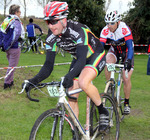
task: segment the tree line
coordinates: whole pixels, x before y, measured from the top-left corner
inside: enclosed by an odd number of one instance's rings
[[[106,0],[58,0],[61,1],[65,1],[68,3],[69,7],[69,17],[67,18],[72,19],[78,21],[87,25],[95,34],[95,35],[99,37],[100,32],[103,27],[105,26],[104,17],[106,12],[109,7],[109,5],[111,2],[111,0],[108,0],[108,5],[106,5]],[[149,33],[150,29],[150,19],[149,21],[150,13],[150,0],[135,0],[131,3],[128,5],[134,7],[122,15],[122,20],[127,23],[127,24],[131,29],[133,34],[134,42],[144,44],[148,42],[148,40],[150,37]],[[1,0],[0,4],[3,5],[4,11],[4,16],[6,16],[6,8],[11,5],[12,1],[13,0]],[[26,19],[26,10],[28,5],[31,0],[18,0],[24,9],[24,19]],[[44,7],[50,0],[34,0],[34,2],[35,2],[44,8]]]

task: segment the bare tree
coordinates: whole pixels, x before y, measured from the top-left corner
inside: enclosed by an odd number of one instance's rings
[[[26,20],[26,16],[27,8],[27,4],[28,4],[30,0],[19,0],[20,3],[24,9],[24,20]]]
[[[1,0],[0,2],[2,6],[3,4],[4,10],[4,18],[6,15],[6,8],[9,6],[12,1],[13,0]]]
[[[47,3],[51,1],[52,0],[37,0],[37,3],[44,8]]]
[[[111,3],[111,0],[108,0],[108,2],[106,6],[105,7],[105,11],[107,11]]]

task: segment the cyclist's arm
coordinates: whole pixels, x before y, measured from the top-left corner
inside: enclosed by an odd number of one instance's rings
[[[35,28],[39,29],[39,30],[42,34],[42,29],[40,28],[41,27],[36,24],[34,24]]]
[[[34,78],[28,80],[30,81],[30,82],[36,85],[37,84],[45,79],[50,76],[50,75],[53,70],[54,62],[56,53],[49,50],[47,50],[45,63],[44,64],[39,72]]]
[[[106,43],[105,39],[101,38],[100,37],[100,41],[103,47],[104,47]]]
[[[131,39],[126,39],[129,37],[125,37],[126,42],[125,40],[126,43],[127,49],[128,47],[128,52],[127,57],[128,59],[132,59],[133,57],[134,52],[133,47],[134,49],[133,44],[133,40]]]
[[[84,67],[86,63],[86,59],[88,48],[88,46],[86,45],[82,45],[84,46],[77,46],[77,60],[72,69],[70,70],[66,76],[70,78],[71,79],[72,79],[81,72],[81,71]]]

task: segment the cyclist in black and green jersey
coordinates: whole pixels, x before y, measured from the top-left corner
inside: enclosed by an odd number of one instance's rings
[[[44,19],[48,26],[49,30],[46,41],[46,47],[47,51],[45,63],[39,72],[36,76],[29,80],[31,83],[36,84],[47,78],[51,73],[53,69],[56,52],[57,46],[69,53],[73,56],[73,60],[71,64],[69,72],[65,76],[63,83],[64,88],[69,88],[69,90],[76,89],[80,87],[88,95],[98,108],[100,116],[100,131],[105,130],[109,124],[109,114],[107,110],[102,105],[98,90],[91,82],[101,73],[105,66],[105,52],[103,47],[100,42],[99,38],[96,37],[87,26],[77,22],[70,20],[67,21],[68,9],[68,5],[66,2],[62,2],[54,1],[46,5],[44,9]],[[69,102],[72,108],[75,113],[78,119],[79,112],[78,105],[77,101],[73,101],[69,98]],[[28,84],[27,89],[31,87],[31,84]],[[73,96],[76,96],[78,99],[79,93]]]

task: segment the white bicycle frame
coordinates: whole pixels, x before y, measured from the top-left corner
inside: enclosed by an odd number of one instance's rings
[[[119,69],[117,72],[116,67],[119,68],[124,68],[124,65],[120,64],[115,64],[111,63],[113,64],[106,64],[107,67],[111,67],[110,72],[111,72],[110,79],[113,79],[115,82],[115,73],[118,73],[117,85],[117,89],[115,95],[116,93],[116,96],[118,104],[120,104],[120,93],[122,81],[122,75],[120,74],[122,74]],[[107,93],[107,88],[108,90],[109,83],[111,83],[111,81],[108,81],[105,88],[104,92]],[[125,74],[126,78],[128,78],[128,72],[126,69]]]
[[[77,118],[68,102],[66,98],[65,99],[66,95],[66,94],[62,85],[62,83],[59,89],[59,93],[61,93],[59,99],[58,103],[63,103],[65,107],[73,121],[75,125],[75,127],[76,125],[82,135],[84,140],[94,140],[98,132],[98,128],[97,130],[92,138],[90,138],[90,133],[89,129],[90,123],[89,119],[90,115],[90,101],[91,101],[89,97],[87,95],[87,100],[86,115],[86,127],[84,131],[84,129]],[[73,90],[67,93],[70,95],[78,93],[82,91],[82,89],[77,89]]]
[[[90,130],[89,132],[90,122],[89,120],[90,116],[90,103],[91,101],[89,97],[87,95],[87,101],[86,116],[86,127],[85,131],[84,129],[77,118],[68,102],[66,98],[67,95],[66,94],[64,90],[64,88],[62,84],[64,77],[63,78],[62,76],[61,81],[60,87],[57,92],[55,90],[57,89],[54,89],[55,93],[57,94],[58,91],[59,95],[59,99],[57,103],[58,104],[64,104],[65,107],[73,121],[75,125],[75,127],[76,125],[82,135],[84,140],[94,140],[96,137],[98,133],[98,128],[96,131],[94,134],[94,135],[91,139],[90,136]],[[68,94],[71,95],[76,94],[82,91],[82,89],[74,89],[76,90],[69,91]],[[24,91],[27,84],[28,83],[30,82],[27,80],[24,81],[25,83],[23,87],[21,92],[18,93],[20,94],[24,92],[22,91]]]

